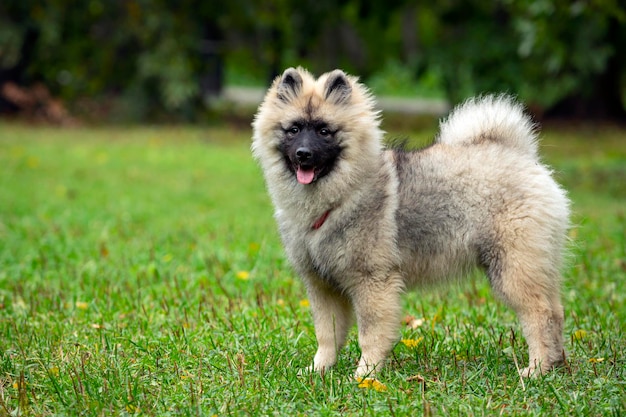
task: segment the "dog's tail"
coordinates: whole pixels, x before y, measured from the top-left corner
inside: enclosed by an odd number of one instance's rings
[[[508,95],[488,95],[470,99],[455,108],[446,119],[441,122],[437,142],[450,145],[482,143],[489,141],[499,142],[503,145],[511,147],[536,158],[537,154],[537,140],[536,127],[522,105]]]

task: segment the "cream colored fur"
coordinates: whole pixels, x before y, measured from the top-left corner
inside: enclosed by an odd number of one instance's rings
[[[537,156],[537,137],[532,123],[519,104],[505,96],[488,96],[470,100],[450,113],[433,145],[415,153],[383,149],[378,110],[370,93],[356,78],[337,71],[315,78],[302,68],[288,70],[272,84],[255,118],[252,151],[261,166],[275,209],[275,215],[289,261],[306,284],[319,346],[312,365],[318,372],[333,366],[356,317],[362,354],[355,375],[364,376],[380,369],[399,335],[402,293],[414,286],[441,282],[462,276],[477,265],[485,270],[496,295],[517,312],[529,349],[529,363],[521,372],[524,377],[544,373],[563,361],[563,310],[560,299],[560,273],[569,215],[567,197]],[[323,121],[335,132],[333,140],[343,148],[330,173],[311,184],[298,184],[279,149],[287,128],[296,120]],[[338,79],[349,85],[338,99],[329,84]],[[311,226],[329,209],[328,218],[318,230]]]

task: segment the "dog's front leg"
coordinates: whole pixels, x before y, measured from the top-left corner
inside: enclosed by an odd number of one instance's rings
[[[307,279],[307,291],[312,312],[318,346],[314,359],[313,367],[316,372],[323,372],[336,363],[338,351],[344,346],[349,328],[353,321],[352,307],[348,299],[329,285],[317,278]]]
[[[359,344],[361,348],[361,357],[354,376],[360,378],[373,375],[383,367],[385,360],[399,336],[400,326],[402,285],[392,282],[385,282],[361,287],[357,293],[353,295],[353,301],[359,333]]]

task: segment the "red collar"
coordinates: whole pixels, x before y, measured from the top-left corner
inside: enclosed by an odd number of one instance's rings
[[[327,219],[330,213],[331,209],[329,209],[318,219],[315,222],[312,226],[312,229],[315,230],[319,229],[325,222]]]

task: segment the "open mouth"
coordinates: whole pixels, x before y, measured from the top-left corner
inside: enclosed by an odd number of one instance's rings
[[[317,177],[318,171],[312,167],[296,166],[296,177],[298,182],[305,185],[309,184],[315,181]]]

